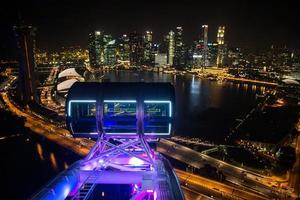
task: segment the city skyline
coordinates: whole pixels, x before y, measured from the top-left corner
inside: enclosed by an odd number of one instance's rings
[[[171,30],[175,30],[177,26],[182,26],[184,30],[184,42],[188,44],[192,43],[201,33],[201,27],[204,23],[209,25],[208,36],[209,40],[215,39],[215,34],[220,24],[226,26],[226,36],[225,40],[230,41],[230,45],[254,49],[265,48],[272,44],[279,46],[285,46],[296,48],[300,46],[297,36],[300,32],[299,26],[297,22],[298,15],[292,2],[282,5],[275,2],[270,3],[266,2],[262,3],[257,1],[246,1],[239,3],[234,1],[224,2],[197,2],[189,1],[185,4],[168,1],[162,2],[140,2],[136,1],[128,2],[119,2],[115,1],[111,2],[91,1],[87,4],[75,2],[71,5],[67,2],[60,2],[52,0],[42,2],[32,1],[24,3],[16,1],[8,4],[15,4],[1,10],[1,25],[4,29],[1,33],[1,50],[4,54],[0,57],[8,57],[14,52],[12,47],[14,43],[12,27],[17,24],[18,18],[22,18],[26,24],[30,24],[38,28],[37,35],[37,47],[41,49],[50,50],[56,50],[63,46],[70,46],[79,45],[87,49],[88,39],[87,35],[92,31],[100,29],[117,37],[133,31],[142,32],[150,29],[153,33],[153,40],[156,42],[161,42],[166,34]]]
[[[256,200],[279,199],[300,199],[300,42],[298,38],[300,34],[298,7],[290,2],[228,1],[151,1],[106,1],[10,0],[0,11],[0,140],[2,183],[1,192],[3,199],[65,200],[130,200],[239,199]]]

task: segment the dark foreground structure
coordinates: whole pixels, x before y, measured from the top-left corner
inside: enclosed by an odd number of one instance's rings
[[[172,132],[172,123],[174,115],[175,95],[173,85],[166,83],[75,83],[70,90],[66,103],[67,126],[74,137],[94,138],[98,140],[86,158],[75,163],[67,170],[60,174],[32,198],[33,199],[106,199],[159,200],[184,199],[179,182],[168,160],[157,152],[150,148],[149,143],[157,141],[161,138],[170,137]]]

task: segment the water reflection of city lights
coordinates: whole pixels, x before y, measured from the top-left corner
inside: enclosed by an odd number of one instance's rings
[[[194,76],[193,74],[192,81],[190,87],[191,93],[194,94],[199,94],[200,92],[200,81],[196,79],[196,81]]]

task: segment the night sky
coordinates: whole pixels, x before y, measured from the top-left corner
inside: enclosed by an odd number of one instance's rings
[[[61,0],[30,0],[22,1],[10,0],[7,5],[1,5],[0,12],[1,37],[0,40],[0,59],[8,59],[14,56],[14,40],[12,26],[16,24],[20,15],[26,24],[34,25],[38,28],[37,37],[37,47],[43,50],[56,50],[63,46],[72,46],[79,45],[85,48],[87,44],[88,33],[97,29],[110,33],[115,37],[120,36],[121,34],[136,30],[142,32],[148,29],[153,31],[155,41],[160,42],[170,29],[174,30],[176,26],[182,26],[184,30],[184,38],[186,43],[189,44],[199,36],[202,24],[209,24],[209,41],[215,40],[216,34],[217,26],[224,24],[226,28],[225,38],[230,46],[238,46],[246,48],[257,49],[268,47],[272,44],[298,48],[300,47],[300,13],[297,5],[297,1],[279,1],[265,0],[264,2],[256,0],[248,1],[239,0],[239,1],[226,0],[220,1],[209,0],[205,1],[201,0],[189,1],[188,0],[176,1],[161,0],[159,1],[141,0],[137,1],[133,0],[79,1],[71,0],[67,1]]]

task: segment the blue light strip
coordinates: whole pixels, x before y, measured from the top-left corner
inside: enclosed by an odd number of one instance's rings
[[[116,133],[118,132],[109,133],[105,132],[106,135],[137,135],[137,133],[136,132],[132,133]]]
[[[70,100],[68,103],[68,116],[71,116],[71,103],[96,103],[96,100]]]
[[[171,101],[161,100],[145,100],[144,103],[163,103],[161,104],[166,103],[170,104],[169,105],[169,117],[172,117],[172,102]]]
[[[107,103],[136,103],[136,100],[105,100],[102,102]]]

